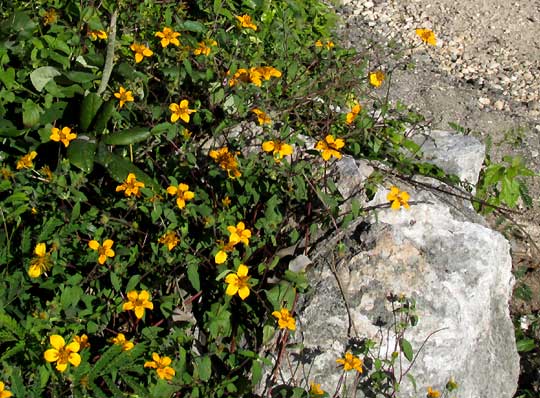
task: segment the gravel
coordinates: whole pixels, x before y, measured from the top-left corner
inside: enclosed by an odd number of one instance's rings
[[[486,93],[478,105],[499,110],[515,110],[521,113],[526,112],[529,117],[540,116],[540,0],[509,1],[505,0],[367,0],[344,0],[338,11],[344,18],[343,37],[350,40],[349,44],[356,47],[369,45],[365,40],[375,38],[381,45],[378,49],[398,46],[401,51],[413,48],[408,55],[430,58],[434,68]],[[433,30],[437,37],[437,47],[422,45],[414,32],[415,28],[428,28]]]

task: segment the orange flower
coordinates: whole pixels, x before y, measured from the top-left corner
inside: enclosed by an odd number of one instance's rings
[[[291,315],[288,309],[283,307],[280,311],[276,311],[272,312],[272,315],[277,318],[279,327],[282,329],[286,328],[293,331],[296,329],[295,319]]]
[[[130,48],[135,54],[135,61],[136,63],[140,63],[143,59],[145,57],[149,57],[153,55],[153,51],[151,51],[148,47],[143,44],[133,43],[130,47]]]
[[[383,72],[379,70],[371,72],[370,72],[369,76],[369,80],[370,84],[377,88],[381,86],[385,78],[385,76]]]
[[[333,156],[340,160],[341,156],[341,152],[339,151],[345,144],[344,140],[340,138],[336,139],[333,135],[327,135],[324,140],[319,140],[314,148],[323,151],[321,155],[326,162]]]
[[[424,42],[431,45],[436,46],[436,39],[435,35],[433,31],[429,29],[425,29],[419,28],[415,30],[416,35]]]
[[[362,373],[363,371],[362,367],[363,363],[363,361],[351,353],[347,352],[344,358],[337,359],[336,362],[343,365],[343,370],[347,371],[354,369],[358,371],[356,372]]]
[[[107,258],[107,257],[114,258],[115,253],[112,249],[112,245],[115,243],[110,239],[106,239],[101,246],[97,240],[91,240],[88,245],[93,250],[98,251],[99,256],[98,261],[99,264],[104,264]]]
[[[51,133],[50,138],[52,141],[61,142],[66,146],[64,147],[68,147],[70,142],[71,141],[77,138],[76,134],[71,132],[71,129],[68,127],[63,127],[62,130],[54,127],[52,128],[51,129]]]
[[[170,28],[168,27],[164,27],[162,32],[155,32],[155,36],[161,38],[161,44],[163,48],[167,47],[170,44],[177,46],[181,45],[180,44],[179,40],[176,38],[182,35],[178,32],[174,31]]]
[[[127,293],[128,302],[124,303],[122,309],[124,311],[132,310],[135,312],[135,316],[139,319],[143,317],[146,309],[153,310],[153,303],[149,299],[151,298],[147,290],[143,290],[139,293],[134,290]]]
[[[257,30],[257,26],[252,22],[251,16],[245,14],[241,16],[236,16],[236,19],[240,22],[240,26],[246,28],[252,29],[255,31]]]

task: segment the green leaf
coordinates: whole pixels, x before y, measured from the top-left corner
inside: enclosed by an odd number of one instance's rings
[[[150,129],[143,127],[138,127],[111,134],[105,137],[104,143],[108,145],[129,145],[137,143],[146,140],[151,134]]]
[[[15,69],[11,67],[4,71],[0,71],[0,79],[7,89],[10,90],[15,82]]]
[[[109,120],[114,112],[115,108],[115,102],[109,101],[101,107],[99,112],[95,120],[94,126],[94,130],[97,135],[101,134],[106,127]]]
[[[78,286],[70,286],[65,288],[62,292],[60,300],[62,306],[64,310],[71,307],[75,307],[78,303],[84,291]]]
[[[537,348],[536,343],[534,339],[523,339],[516,342],[517,350],[519,352],[528,352],[533,350]]]
[[[61,220],[56,218],[49,218],[42,227],[39,235],[37,239],[37,242],[43,242],[49,239],[50,237],[56,230],[59,226],[64,225],[64,221]]]
[[[28,128],[33,127],[39,123],[41,114],[43,112],[42,108],[31,100],[28,99],[24,102],[23,107],[22,117],[23,121],[23,125]]]
[[[131,277],[126,286],[126,292],[128,292],[134,290],[135,290],[136,286],[139,284],[141,277],[140,275],[135,275]]]
[[[205,357],[200,357],[195,359],[195,365],[198,371],[199,376],[200,380],[205,381],[206,381],[210,380],[211,374],[212,373],[211,360],[209,356],[203,356]]]
[[[182,30],[185,30],[198,33],[204,33],[205,29],[204,25],[199,22],[195,21],[185,21],[181,24]]]
[[[54,79],[53,78],[62,74],[55,68],[50,66],[44,66],[34,70],[30,74],[30,78],[33,85],[37,91],[41,92],[46,84],[50,81]]]
[[[96,146],[95,142],[88,141],[80,139],[72,140],[67,150],[67,156],[71,163],[86,173],[90,173],[93,169],[96,150]]]
[[[187,269],[187,273],[188,279],[195,290],[199,291],[200,289],[200,282],[198,268],[198,263],[194,262],[190,262],[188,265]]]
[[[11,121],[4,119],[0,118],[0,136],[7,137],[17,137],[24,134],[26,130],[20,129],[18,129]]]
[[[111,272],[110,277],[111,283],[115,291],[119,292],[122,290],[121,281],[121,280],[117,274],[113,272]]]
[[[82,102],[80,110],[79,127],[80,131],[86,131],[89,127],[92,121],[93,120],[102,104],[103,101],[99,95],[95,93],[90,93],[85,96]]]
[[[97,153],[96,161],[103,166],[116,181],[121,182],[125,180],[129,173],[134,173],[138,181],[142,181],[146,187],[152,188],[158,192],[161,188],[154,180],[127,159],[109,152],[107,150],[100,146]]]
[[[412,346],[409,341],[403,338],[399,340],[399,343],[401,350],[405,356],[405,357],[410,363],[413,359],[413,351]]]
[[[86,83],[91,82],[97,79],[96,75],[92,73],[76,71],[69,71],[64,73],[65,76],[70,80],[75,83]]]

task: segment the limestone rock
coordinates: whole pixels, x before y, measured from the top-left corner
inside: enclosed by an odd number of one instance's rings
[[[348,330],[357,331],[357,338],[369,338],[382,343],[382,352],[392,352],[395,343],[391,332],[386,340],[385,326],[389,327],[392,316],[386,296],[391,293],[403,294],[416,300],[420,323],[405,335],[416,351],[433,331],[440,330],[428,339],[411,370],[418,386],[418,393],[414,392],[411,385],[405,377],[399,397],[416,397],[425,393],[427,386],[442,389],[451,376],[460,384],[457,396],[463,398],[479,398],[489,396],[508,398],[514,395],[519,371],[519,359],[515,346],[513,326],[509,316],[508,305],[513,283],[508,242],[498,233],[478,224],[457,219],[445,204],[435,202],[413,205],[410,210],[394,211],[387,209],[378,212],[376,219],[359,220],[345,233],[352,255],[341,259],[335,258],[336,273],[332,273],[332,255],[327,252],[313,258],[318,265],[311,271],[310,280],[314,281],[313,295],[306,300],[300,312],[299,321],[303,344],[306,348],[322,352],[313,359],[310,378],[323,382],[325,390],[333,392],[341,374],[336,368],[335,359],[341,357],[346,350],[349,339]],[[351,328],[340,286],[343,290],[351,315]],[[385,202],[385,191],[375,197],[375,202]]]
[[[437,165],[448,173],[457,175],[462,181],[466,181],[472,184],[476,184],[485,156],[485,147],[479,140],[472,136],[468,135],[460,135],[450,132],[439,130],[431,130],[427,134],[415,135],[412,139],[421,146],[424,161]]]

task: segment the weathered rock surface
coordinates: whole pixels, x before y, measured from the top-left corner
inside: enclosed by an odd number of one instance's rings
[[[411,209],[395,211],[381,206],[365,218],[354,221],[347,230],[333,237],[308,255],[315,265],[308,274],[314,288],[297,306],[298,328],[293,340],[300,341],[310,354],[308,359],[292,355],[288,366],[281,368],[283,380],[296,380],[296,384],[314,380],[332,395],[342,373],[335,363],[348,350],[351,339],[369,338],[379,343],[382,356],[391,355],[395,345],[394,334],[385,329],[391,327],[393,316],[387,297],[388,293],[403,294],[416,300],[419,323],[405,334],[416,353],[427,339],[410,372],[416,379],[418,391],[414,391],[412,384],[404,376],[399,396],[404,398],[424,396],[428,385],[441,390],[452,376],[459,385],[459,390],[451,395],[462,398],[513,397],[519,373],[519,358],[517,354],[512,323],[507,310],[513,283],[509,244],[500,234],[484,226],[479,217],[471,214],[471,207],[464,205],[462,200],[449,197],[441,199],[440,193],[394,183],[411,194]],[[365,165],[355,169],[349,160],[340,170],[345,184],[360,182],[365,176],[355,178],[347,173],[366,170]],[[387,188],[382,188],[368,205],[387,204]],[[472,162],[470,168],[460,170],[461,176],[477,176],[481,163]],[[335,248],[338,242],[345,243],[350,252],[337,254]],[[445,168],[453,163],[448,159],[437,164]],[[353,193],[355,188],[348,186],[345,193]],[[403,359],[403,370],[409,366],[407,360]],[[476,151],[482,149],[471,144],[470,149]],[[452,154],[451,146],[442,152]],[[473,159],[475,154],[462,155]]]

